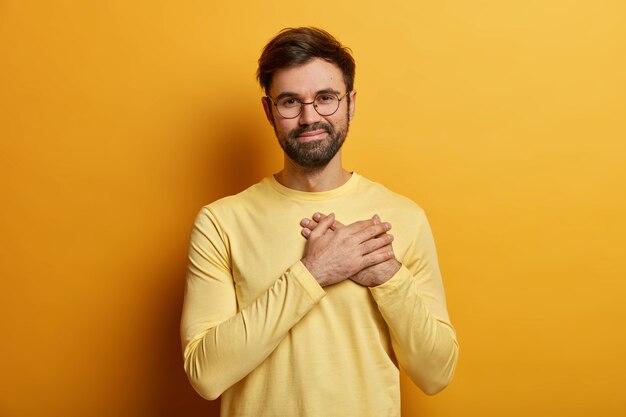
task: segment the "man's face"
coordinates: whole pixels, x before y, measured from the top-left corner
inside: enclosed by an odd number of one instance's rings
[[[263,101],[265,112],[276,133],[279,143],[288,157],[299,166],[312,169],[324,167],[337,155],[344,141],[348,131],[350,121],[354,113],[354,104],[355,92],[350,92],[350,99],[342,98],[338,110],[330,116],[322,116],[318,114],[312,105],[305,105],[298,117],[291,119],[286,119],[279,114],[273,104],[266,99]],[[311,103],[318,94],[332,92],[341,97],[347,92],[341,71],[337,66],[322,59],[314,59],[309,62],[300,66],[281,69],[274,73],[269,93],[270,97],[275,101],[287,97],[291,97],[303,102]]]

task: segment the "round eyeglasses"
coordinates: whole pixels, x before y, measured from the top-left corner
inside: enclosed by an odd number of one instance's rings
[[[320,93],[316,95],[313,101],[309,102],[304,102],[292,96],[287,96],[275,101],[268,95],[266,96],[273,104],[276,108],[279,115],[286,119],[292,119],[297,117],[302,113],[304,106],[312,104],[316,112],[322,116],[328,116],[332,115],[338,110],[340,103],[348,94],[347,91],[342,97],[335,93]]]

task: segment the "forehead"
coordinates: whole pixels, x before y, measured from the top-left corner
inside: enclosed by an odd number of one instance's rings
[[[318,58],[316,58],[306,63],[298,66],[280,69],[275,72],[272,78],[272,82],[270,88],[270,95],[274,97],[280,94],[288,92],[304,96],[310,95],[322,90],[333,89],[342,93],[345,89],[345,85],[342,72],[337,65]]]

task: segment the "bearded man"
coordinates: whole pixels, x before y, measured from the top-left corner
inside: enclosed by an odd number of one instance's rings
[[[266,45],[259,60],[258,79],[266,95],[262,99],[263,109],[284,152],[284,169],[238,194],[215,201],[201,209],[192,230],[186,291],[181,328],[185,370],[193,387],[206,399],[221,398],[222,417],[267,416],[365,417],[400,416],[400,366],[424,393],[435,394],[448,385],[456,367],[458,348],[455,332],[450,322],[433,239],[424,211],[415,203],[343,167],[341,149],[355,113],[356,95],[354,88],[355,63],[349,51],[326,31],[314,28],[284,29]]]

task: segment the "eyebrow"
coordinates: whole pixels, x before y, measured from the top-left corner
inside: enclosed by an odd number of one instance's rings
[[[340,92],[332,88],[324,88],[326,89],[318,90],[315,94],[316,96],[320,94],[335,94],[339,95],[341,93]],[[299,98],[299,94],[292,92],[286,91],[288,92],[283,92],[278,95],[275,100],[277,101],[281,99],[286,97],[290,97]]]

